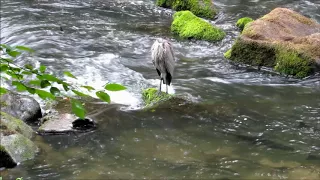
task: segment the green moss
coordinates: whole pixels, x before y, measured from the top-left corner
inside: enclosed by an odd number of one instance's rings
[[[307,76],[311,74],[313,70],[313,62],[310,58],[306,57],[304,57],[297,52],[293,50],[289,50],[277,48],[276,59],[276,63],[275,70],[281,73],[288,75],[292,75],[298,78],[302,78]]]
[[[184,39],[195,39],[211,41],[217,41],[222,40],[225,36],[226,35],[224,31],[218,28],[213,26],[209,23],[194,15],[192,12],[188,11],[180,11],[175,13],[173,17],[174,19],[171,26],[171,31],[176,34],[180,37]]]
[[[298,78],[302,78],[312,74],[315,67],[315,63],[308,57],[301,55],[297,51],[293,50],[289,47],[277,44],[257,43],[253,41],[245,41],[240,38],[235,43],[230,50],[225,53],[225,57],[239,63],[249,64],[255,66],[259,66],[274,67],[275,70],[283,74],[290,75],[294,76]]]
[[[211,0],[157,0],[156,4],[161,7],[167,8],[171,8],[177,11],[181,11],[188,10],[190,11],[197,16],[210,19],[214,18],[217,13],[216,14],[216,9],[215,9]]]
[[[1,119],[0,118],[1,126],[4,126],[7,131],[10,132],[16,132],[20,133],[28,138],[31,138],[33,134],[33,132],[32,128],[25,123],[21,120],[14,117],[4,112],[0,111]]]
[[[275,49],[267,44],[260,44],[253,41],[252,42],[248,41],[244,41],[239,38],[234,44],[231,49],[232,53],[230,53],[230,59],[236,62],[238,62],[248,64],[255,66],[259,66],[274,67],[275,65]]]
[[[166,100],[172,97],[172,95],[167,94],[163,92],[162,92],[159,94],[158,90],[154,88],[150,88],[143,90],[142,95],[143,100],[146,106],[152,105],[161,101]]]
[[[237,21],[236,26],[242,31],[247,24],[255,20],[252,20],[254,19],[247,17],[243,17],[245,18],[241,18]]]
[[[224,53],[224,57],[228,59],[230,59],[232,50],[230,48],[228,51]]]

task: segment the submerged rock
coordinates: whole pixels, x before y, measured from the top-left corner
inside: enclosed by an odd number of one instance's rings
[[[34,123],[34,122],[38,121],[38,119],[42,117],[41,109],[39,103],[33,98],[29,96],[25,95],[17,94],[12,92],[8,92],[0,97],[1,105],[1,111],[2,111],[13,116],[26,122]]]
[[[180,37],[184,39],[194,39],[210,41],[217,41],[222,40],[225,36],[226,35],[224,31],[214,26],[200,18],[199,18],[189,11],[178,11],[180,12],[176,12],[173,16],[173,21],[171,27],[171,31],[176,34]]]
[[[38,128],[38,133],[43,134],[60,134],[74,132],[84,132],[92,130],[96,128],[96,123],[92,120],[87,118],[85,119],[78,119],[75,115],[67,113],[60,113],[56,111],[52,111],[45,116],[41,119],[42,125]]]
[[[320,60],[320,24],[294,11],[284,8],[276,8],[266,15],[246,25],[243,30],[240,36],[236,41],[229,52],[225,53],[225,57],[237,62],[258,66],[274,67],[275,70],[286,75],[292,75],[296,77],[301,78],[308,76],[319,70]]]
[[[167,0],[157,0],[156,3],[158,6],[166,8],[171,8],[174,10],[179,11],[188,10],[190,11],[197,16],[205,18],[213,19],[217,13],[215,8],[214,8],[212,0]]]

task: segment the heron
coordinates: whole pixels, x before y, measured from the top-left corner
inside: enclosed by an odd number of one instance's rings
[[[157,72],[160,77],[160,82],[159,93],[161,93],[161,88],[162,82],[167,85],[166,86],[166,92],[168,95],[168,86],[170,86],[173,76],[173,74],[175,66],[175,62],[173,50],[171,42],[169,40],[161,38],[157,38],[153,44],[151,48],[151,52],[152,62]]]

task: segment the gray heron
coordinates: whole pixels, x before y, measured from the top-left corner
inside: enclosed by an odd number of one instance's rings
[[[157,38],[153,44],[151,48],[151,52],[152,62],[157,72],[160,77],[160,84],[159,93],[161,93],[161,86],[162,82],[167,85],[166,86],[166,92],[168,95],[168,86],[170,86],[173,76],[173,74],[175,66],[175,62],[173,50],[172,45],[170,41],[162,38]]]

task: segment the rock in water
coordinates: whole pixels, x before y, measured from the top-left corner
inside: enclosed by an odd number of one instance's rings
[[[34,133],[31,127],[24,123],[23,121],[1,111],[0,128],[0,138],[1,136],[0,145],[0,167],[11,168],[15,166],[20,162],[30,159],[34,158],[35,154],[39,151],[37,147],[30,139]]]
[[[53,111],[41,119],[42,123],[43,124],[39,127],[38,132],[41,134],[61,134],[73,132],[84,132],[92,130],[96,128],[96,123],[92,120],[87,118],[83,120],[82,119],[78,119],[75,115],[67,113],[60,113],[56,111]]]
[[[2,134],[1,135],[0,156],[0,167],[4,167],[11,168],[15,166],[20,162],[31,159],[33,159],[38,151],[37,147],[31,140],[20,134],[13,134],[6,136]]]
[[[276,8],[266,15],[248,24],[244,27],[243,31],[232,47],[231,50],[225,53],[225,57],[234,61],[255,66],[259,66],[274,67],[275,70],[286,75],[292,75],[296,77],[301,78],[308,76],[319,70],[320,62],[320,24],[315,21],[289,9],[283,8]]]
[[[222,40],[225,36],[225,32],[221,29],[214,26],[200,18],[194,15],[192,12],[188,11],[178,11],[180,12],[176,12],[173,16],[173,21],[171,27],[171,31],[176,34],[180,37],[184,39],[193,39],[211,41],[211,42],[218,41]]]
[[[29,96],[25,95],[17,94],[12,92],[8,92],[0,97],[1,105],[1,111],[2,111],[26,122],[33,123],[37,122],[39,118],[43,117],[42,116],[41,109],[39,103],[33,98]]]
[[[174,10],[179,11],[188,10],[190,11],[197,16],[204,18],[213,19],[217,13],[217,11],[214,7],[212,0],[157,0],[156,3],[158,6],[166,8],[171,8]]]

